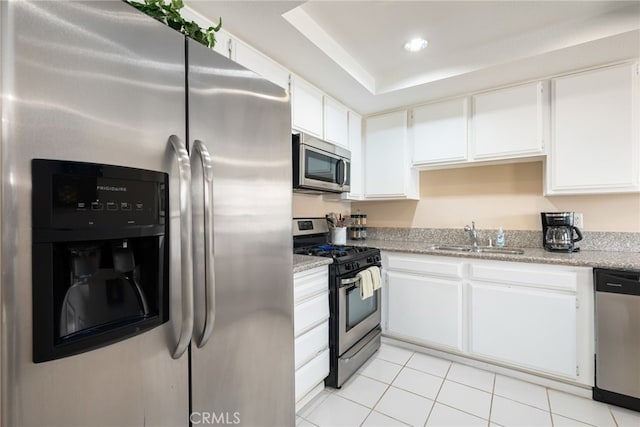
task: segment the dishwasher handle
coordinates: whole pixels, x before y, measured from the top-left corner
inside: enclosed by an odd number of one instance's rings
[[[640,296],[640,271],[627,270],[594,269],[595,288],[596,292],[601,292]]]

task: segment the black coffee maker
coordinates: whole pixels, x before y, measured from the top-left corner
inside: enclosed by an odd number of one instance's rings
[[[575,245],[575,243],[583,239],[582,231],[574,226],[574,212],[542,212],[541,216],[543,239],[543,246],[545,250],[555,252],[575,252],[580,250]]]

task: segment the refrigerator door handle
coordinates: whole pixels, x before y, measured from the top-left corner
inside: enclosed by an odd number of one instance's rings
[[[204,143],[199,140],[195,140],[191,152],[192,157],[197,153],[200,157],[202,163],[203,173],[203,189],[204,221],[205,279],[204,287],[205,291],[205,321],[202,335],[197,343],[198,348],[204,347],[208,341],[212,333],[215,321],[215,275],[214,271],[213,222],[212,186],[213,182],[213,163],[210,155]]]
[[[175,135],[169,136],[169,142],[175,152],[179,168],[179,193],[180,215],[181,241],[180,246],[181,250],[182,312],[182,322],[180,336],[172,357],[178,360],[187,349],[193,333],[194,313],[192,247],[191,185],[191,169],[189,155],[183,142]]]

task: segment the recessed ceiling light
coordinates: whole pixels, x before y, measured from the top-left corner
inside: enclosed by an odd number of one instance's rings
[[[405,43],[404,48],[406,50],[410,52],[417,52],[427,47],[428,43],[427,40],[420,38],[415,38]]]

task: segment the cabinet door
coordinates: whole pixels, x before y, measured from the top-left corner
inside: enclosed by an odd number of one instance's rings
[[[305,81],[298,77],[293,78],[292,103],[292,125],[294,129],[308,133],[321,139],[323,138],[323,93],[319,90]]]
[[[233,41],[230,35],[223,30],[218,31],[215,36],[216,38],[216,43],[214,46],[214,50],[225,57],[232,59]]]
[[[329,97],[325,96],[324,99],[324,139],[335,144],[347,147],[348,145],[349,134],[348,127],[348,109],[343,105]]]
[[[459,162],[467,159],[467,98],[461,98],[427,105],[416,108],[412,111],[411,138],[413,146],[413,165],[419,165],[444,162]]]
[[[289,88],[289,72],[285,68],[251,47],[237,40],[234,45],[235,61],[241,65],[255,72],[268,80],[281,87],[287,89]]]
[[[387,328],[389,332],[430,344],[461,350],[462,337],[462,281],[446,279],[406,274],[390,271],[387,275],[388,309],[387,316]]]
[[[407,141],[407,111],[399,111],[376,116],[368,117],[365,124],[365,190],[367,198],[417,198],[417,175],[411,168],[409,152]]]
[[[348,127],[349,143],[348,147],[351,153],[351,178],[350,192],[347,196],[351,199],[361,199],[364,197],[363,180],[364,176],[363,171],[363,165],[364,159],[362,153],[362,117],[354,112],[350,111],[348,113]]]
[[[574,379],[577,375],[576,296],[571,294],[504,285],[492,285],[472,282],[470,286],[469,353],[518,366]]]
[[[545,135],[548,128],[548,91],[546,83],[538,82],[485,93],[473,96],[472,139],[472,159],[486,160],[518,157],[543,154]]]
[[[625,64],[553,79],[552,85],[552,146],[549,154],[547,174],[547,194],[575,194],[640,191],[639,174],[640,150],[638,96],[638,64]]]

